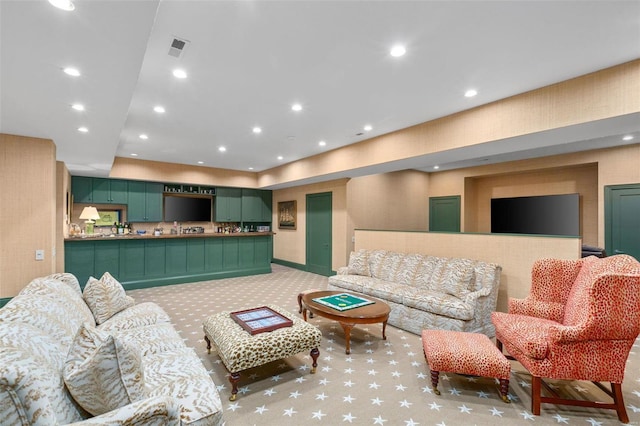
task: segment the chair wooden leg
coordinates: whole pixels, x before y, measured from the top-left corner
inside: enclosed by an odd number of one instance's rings
[[[541,395],[541,377],[532,376],[532,403],[531,410],[534,415],[540,415]]]
[[[621,384],[617,383],[611,383],[612,393],[618,416],[621,423],[628,423],[629,421],[627,413],[625,408],[624,403]]]

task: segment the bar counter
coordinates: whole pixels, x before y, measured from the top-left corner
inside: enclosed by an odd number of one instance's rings
[[[275,234],[272,232],[238,232],[236,233],[202,233],[164,234],[157,236],[152,233],[139,234],[135,233],[131,234],[95,234],[89,235],[85,234],[76,236],[71,236],[64,239],[65,242],[80,241],[98,241],[121,240],[159,239],[176,238],[210,238],[233,237],[244,237],[267,236],[271,236]]]
[[[240,233],[163,234],[158,237],[148,233],[143,235],[134,234],[111,236],[83,236],[65,238],[65,271],[73,273],[78,279],[83,288],[90,276],[100,278],[104,272],[108,272],[121,282],[126,290],[133,289],[268,273],[271,269],[273,232],[242,232]]]

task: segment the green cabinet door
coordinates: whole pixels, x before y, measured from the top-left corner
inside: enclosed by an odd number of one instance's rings
[[[93,202],[96,203],[104,203],[102,204],[110,203],[110,180],[102,178],[95,178],[92,180]]]
[[[130,181],[128,185],[128,213],[127,218],[129,222],[160,222],[162,219],[162,196],[163,184],[159,183],[148,182]]]
[[[261,217],[260,222],[272,222],[272,191],[265,190],[260,191],[261,211]]]
[[[146,222],[158,222],[162,221],[162,210],[163,184],[161,183],[147,182],[145,186],[145,200]]]
[[[99,178],[72,177],[72,190],[74,194],[74,201],[81,203],[110,204],[127,204],[127,181],[115,179]]]
[[[73,201],[76,203],[89,203],[93,202],[92,193],[92,178],[88,177],[72,176],[71,189],[73,197]]]
[[[110,203],[115,204],[127,204],[128,200],[128,181],[115,179],[110,179]]]
[[[242,222],[258,222],[263,223],[272,221],[271,212],[272,192],[267,190],[247,189],[242,189]]]
[[[218,188],[216,193],[215,208],[215,222],[238,222],[242,221],[242,189],[238,188]]]
[[[131,222],[142,222],[146,221],[146,196],[145,189],[146,185],[145,182],[131,181],[130,180],[128,188],[128,202],[127,219]]]
[[[257,222],[261,221],[262,215],[262,202],[260,196],[259,191],[255,189],[242,189],[242,201],[241,206],[242,222]]]

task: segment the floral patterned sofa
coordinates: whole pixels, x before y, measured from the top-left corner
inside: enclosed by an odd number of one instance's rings
[[[351,253],[348,266],[340,268],[337,275],[328,278],[328,289],[354,292],[375,297],[384,301],[390,306],[391,310],[388,323],[419,335],[423,329],[440,329],[481,333],[491,337],[495,336],[495,330],[491,321],[491,314],[496,308],[501,269],[499,265],[480,261],[460,258],[447,258],[411,253],[403,253],[381,250],[362,250]]]
[[[221,402],[217,389],[194,350],[186,346],[171,324],[168,315],[155,303],[136,304],[113,277],[106,273],[100,280],[90,278],[83,293],[75,276],[68,274],[57,274],[33,280],[0,311],[0,423],[15,425],[58,425],[67,424],[90,425],[223,425]]]

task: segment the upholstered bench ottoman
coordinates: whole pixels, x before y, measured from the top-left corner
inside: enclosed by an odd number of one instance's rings
[[[220,312],[209,317],[203,322],[204,338],[207,344],[207,349],[210,354],[212,345],[217,349],[218,354],[226,368],[230,373],[229,379],[232,386],[231,402],[236,399],[240,377],[240,371],[292,356],[303,351],[310,350],[310,355],[313,360],[311,373],[315,373],[322,334],[318,328],[304,321],[300,318],[275,305],[266,305],[271,309],[281,314],[292,321],[294,325],[252,335],[246,331],[231,317],[230,312]]]
[[[435,394],[441,395],[437,388],[440,370],[454,373],[497,378],[500,382],[500,393],[504,402],[509,402],[508,391],[511,368],[510,363],[486,335],[482,334],[443,330],[422,330],[422,340],[425,357],[431,371],[432,386]]]

